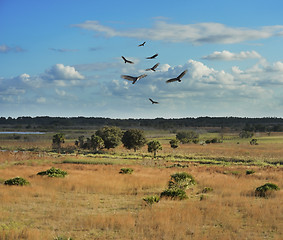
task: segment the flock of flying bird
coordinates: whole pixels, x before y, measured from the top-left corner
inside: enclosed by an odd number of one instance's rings
[[[139,80],[147,76],[147,74],[143,74],[141,75],[136,77],[127,75],[121,75],[121,79],[122,78],[133,82],[131,83],[134,84]],[[187,73],[187,70],[186,70],[181,73],[181,74],[174,78],[169,79],[165,82],[167,83],[176,82],[176,81],[181,82],[181,78]],[[146,69],[146,71],[153,71],[155,72],[157,67],[158,67],[160,63],[158,63],[153,66],[153,67]],[[123,59],[125,63],[133,64],[135,63],[127,59],[123,56],[122,55],[122,59]],[[152,56],[145,58],[148,59],[155,59],[158,55],[157,53]],[[150,98],[149,99],[152,104],[157,104],[160,102],[155,101]],[[144,42],[138,45],[139,47],[144,46],[146,42]]]

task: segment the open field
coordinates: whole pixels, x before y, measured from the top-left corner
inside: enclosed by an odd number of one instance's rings
[[[81,153],[61,154],[51,152],[51,140],[41,136],[36,139],[9,139],[2,137],[0,143],[1,149],[9,149],[0,153],[0,239],[71,239],[215,239],[283,239],[283,195],[282,190],[274,192],[269,198],[255,197],[254,189],[270,181],[283,189],[283,159],[283,134],[274,134],[257,136],[259,145],[251,146],[248,140],[240,140],[230,135],[222,144],[210,144],[206,145],[192,144],[181,145],[176,149],[171,149],[168,140],[174,136],[169,133],[159,135],[151,132],[149,137],[161,140],[163,149],[159,152],[157,159],[152,159],[152,154],[147,153],[146,147],[136,152],[127,150],[120,146],[114,150],[106,151],[102,154]],[[187,190],[188,199],[182,201],[163,199],[151,206],[145,205],[144,197],[158,195],[166,189],[171,175],[177,172],[186,172],[194,176],[198,183]],[[39,172],[48,169],[53,166],[65,170],[69,174],[64,178],[51,178],[35,175]],[[3,184],[4,180],[20,176],[31,182],[26,186],[8,186]],[[134,172],[130,175],[119,174],[120,169],[124,167],[133,168]],[[73,141],[71,137],[64,146],[72,145]],[[247,175],[246,170],[254,170],[253,174]],[[213,190],[205,193],[205,187]]]

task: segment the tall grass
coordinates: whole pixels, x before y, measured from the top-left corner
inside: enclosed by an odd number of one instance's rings
[[[245,175],[247,166],[203,166],[193,165],[181,170],[187,172],[195,177],[198,184],[187,190],[188,199],[181,201],[162,200],[150,207],[144,204],[143,198],[152,195],[159,195],[167,186],[169,177],[179,169],[173,168],[160,168],[137,165],[130,165],[135,171],[130,175],[120,175],[119,171],[123,165],[103,165],[55,164],[69,174],[63,179],[43,178],[35,174],[53,165],[10,165],[0,169],[0,175],[3,180],[19,175],[27,179],[32,184],[22,187],[0,185],[0,239],[52,239],[57,236],[66,236],[75,239],[278,239],[282,238],[283,230],[282,214],[283,210],[283,196],[282,191],[278,191],[269,199],[255,198],[254,193],[255,188],[267,182],[275,182],[282,190],[283,182],[282,168],[276,167],[253,167],[255,173],[251,175]],[[202,193],[203,187],[211,187],[213,191],[206,193]]]

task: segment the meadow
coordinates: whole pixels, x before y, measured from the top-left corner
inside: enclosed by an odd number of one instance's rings
[[[255,189],[266,183],[273,183],[283,188],[283,133],[257,134],[258,145],[250,145],[247,139],[239,139],[234,134],[224,134],[223,143],[201,145],[197,144],[184,144],[173,150],[167,142],[174,137],[173,133],[149,131],[146,136],[150,139],[158,139],[162,144],[163,150],[158,152],[156,160],[145,146],[136,152],[126,149],[121,146],[96,154],[85,152],[57,153],[51,150],[51,134],[21,137],[0,136],[0,228],[0,239],[150,239],[267,239],[283,239],[283,190],[272,192],[268,197],[255,197]],[[167,188],[171,175],[178,172],[187,172],[195,178],[197,184],[189,187],[186,191],[188,198],[184,200],[175,200],[163,198],[157,203],[148,204],[142,199],[152,196],[159,196],[162,191]],[[59,168],[69,173],[65,178],[52,178],[36,174],[52,167]],[[6,186],[3,181],[17,176],[25,178],[31,184],[24,186]],[[72,147],[75,133],[68,133],[64,148]],[[133,174],[120,174],[120,169],[125,167],[134,169]],[[200,136],[204,139],[214,137],[217,133],[205,133]],[[253,174],[246,174],[250,170]]]

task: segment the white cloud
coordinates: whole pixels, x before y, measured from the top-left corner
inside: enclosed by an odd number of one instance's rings
[[[184,25],[180,24],[173,24],[162,21],[156,21],[152,28],[142,28],[120,31],[110,27],[104,26],[97,21],[86,21],[83,23],[72,25],[74,27],[78,27],[84,29],[93,31],[105,37],[117,37],[115,36],[143,39],[157,40],[169,42],[187,42],[195,44],[217,43],[228,44],[232,44],[247,41],[269,38],[275,36],[282,36],[283,32],[283,25],[271,26],[264,26],[257,29],[238,27],[230,27],[220,23],[216,23],[212,22],[191,24]]]
[[[46,70],[42,77],[47,80],[79,80],[84,79],[84,76],[82,75],[77,71],[76,71],[74,67],[69,66],[65,66],[62,64],[57,64],[53,66],[50,69]]]
[[[1,45],[0,46],[0,53],[16,52],[22,52],[25,50],[20,47],[19,46],[11,47],[5,44]]]
[[[66,91],[62,90],[60,90],[56,88],[55,91],[57,94],[58,95],[64,97],[62,96],[66,96]]]
[[[258,59],[262,58],[260,54],[255,51],[242,51],[239,53],[233,53],[229,51],[225,50],[221,52],[217,51],[216,51],[209,55],[202,57],[202,59],[211,60],[221,60],[228,61],[237,60],[254,59]]]

